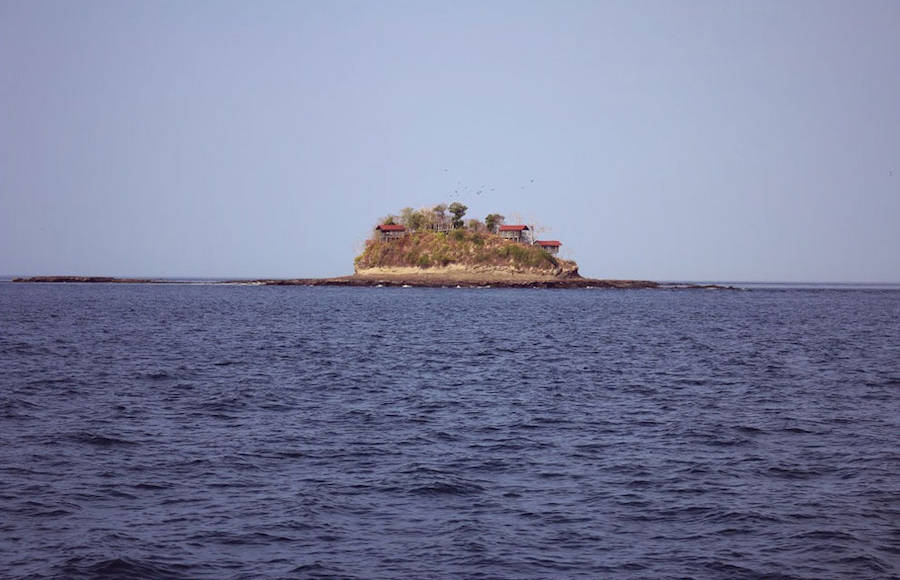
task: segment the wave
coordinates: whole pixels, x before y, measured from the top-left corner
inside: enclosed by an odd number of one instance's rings
[[[483,493],[485,488],[475,483],[460,481],[436,481],[438,480],[426,484],[415,486],[408,490],[409,493],[415,495],[437,495],[468,496]]]
[[[123,557],[88,561],[84,558],[73,558],[59,567],[59,577],[74,580],[179,580],[193,578],[191,566],[180,564],[165,564],[148,559]]]
[[[68,440],[78,443],[102,447],[123,446],[139,445],[134,441],[118,437],[98,434],[88,431],[79,431],[68,436]]]

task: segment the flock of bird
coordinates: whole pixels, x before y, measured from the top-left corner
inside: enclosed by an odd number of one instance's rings
[[[482,186],[476,189],[475,188],[471,188],[458,179],[452,193],[448,193],[448,198],[451,200],[461,200],[464,196],[473,194],[479,196],[483,194],[495,191],[495,187]],[[526,186],[534,183],[535,179],[531,178],[528,184],[524,184],[519,187],[520,190],[525,190]],[[445,168],[443,172],[447,174],[449,170]]]

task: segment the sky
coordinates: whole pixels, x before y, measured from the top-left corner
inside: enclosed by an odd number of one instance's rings
[[[454,2],[0,0],[0,275],[66,274],[163,277],[312,277],[351,274],[353,260],[381,215],[456,200],[469,206],[468,218],[498,213],[540,225],[542,237],[563,242],[562,255],[577,260],[583,276],[663,280],[900,282],[900,1],[792,1]]]

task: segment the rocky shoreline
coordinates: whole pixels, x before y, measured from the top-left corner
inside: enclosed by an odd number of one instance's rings
[[[687,284],[665,283],[642,280],[616,280],[585,278],[480,277],[476,278],[421,275],[381,276],[364,276],[353,275],[331,278],[262,279],[244,280],[226,280],[201,283],[208,284],[235,285],[308,286],[380,287],[416,287],[439,288],[455,287],[474,288],[537,288],[560,289],[588,288],[611,289],[734,289],[733,287],[710,284]],[[132,284],[195,284],[199,282],[178,280],[87,276],[34,276],[14,278],[12,282],[33,283],[109,283]]]

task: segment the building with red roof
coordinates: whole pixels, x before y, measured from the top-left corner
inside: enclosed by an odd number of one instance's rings
[[[506,240],[521,243],[529,243],[530,230],[528,226],[519,224],[520,225],[501,225],[498,230],[499,235]]]
[[[537,240],[533,244],[540,246],[544,250],[553,255],[557,255],[562,242],[555,240]]]
[[[375,230],[380,232],[382,241],[385,241],[402,238],[406,235],[406,229],[403,225],[389,224],[383,224],[376,226]]]

